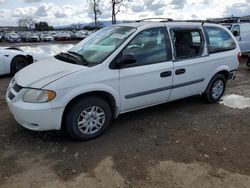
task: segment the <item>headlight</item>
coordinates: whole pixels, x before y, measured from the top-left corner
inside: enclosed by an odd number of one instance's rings
[[[24,93],[23,97],[23,101],[31,103],[43,103],[48,102],[52,100],[56,97],[56,93],[54,91],[38,89],[30,89]]]

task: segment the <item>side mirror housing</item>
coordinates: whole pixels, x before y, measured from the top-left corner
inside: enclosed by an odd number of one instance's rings
[[[119,67],[120,66],[132,64],[136,63],[136,59],[134,55],[132,54],[128,54],[124,55],[119,59],[118,60],[116,63]]]

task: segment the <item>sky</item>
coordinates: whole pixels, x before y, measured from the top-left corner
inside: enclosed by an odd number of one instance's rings
[[[250,0],[173,0],[132,0],[131,4],[126,2],[117,16],[117,20],[135,20],[152,17],[160,17],[176,19],[200,19],[224,17],[233,15],[238,16],[250,15]],[[93,21],[91,13],[88,8],[87,0],[0,0],[0,26],[17,26],[17,20],[23,17],[30,16],[37,21],[45,21],[49,23],[49,25],[55,26],[59,26],[72,24],[92,22]],[[102,0],[101,8],[103,14],[99,16],[99,20],[111,20],[111,15],[110,0]]]

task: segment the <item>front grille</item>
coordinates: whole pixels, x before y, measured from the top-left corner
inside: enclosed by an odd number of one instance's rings
[[[13,100],[23,88],[23,87],[17,84],[15,79],[13,79],[10,84],[9,88],[8,89],[8,95],[7,95],[9,99],[9,100]]]
[[[9,95],[8,96],[10,100],[13,100],[15,97],[15,95],[10,92],[9,91]]]
[[[20,90],[24,88],[23,87],[15,83],[13,87],[14,91],[18,93],[18,92],[22,91]]]

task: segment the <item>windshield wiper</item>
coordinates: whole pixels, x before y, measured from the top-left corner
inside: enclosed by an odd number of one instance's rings
[[[79,57],[81,60],[82,61],[83,61],[85,65],[88,65],[89,63],[85,58],[84,56],[76,52],[72,51],[68,51],[68,53],[72,54]]]
[[[87,62],[82,60],[83,59],[78,56],[74,55],[70,53],[60,52],[62,53],[57,54],[55,57],[60,60],[75,64],[85,65],[89,64]]]

